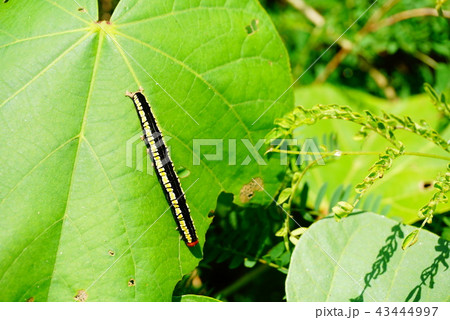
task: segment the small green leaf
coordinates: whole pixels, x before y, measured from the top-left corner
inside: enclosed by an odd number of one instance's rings
[[[284,251],[285,253],[285,247],[283,242],[280,242],[272,248],[268,253],[266,256],[272,261],[276,259],[283,254]]]
[[[277,200],[277,205],[280,205],[287,201],[291,195],[292,191],[292,189],[291,188],[287,188],[283,190],[282,190]]]
[[[248,268],[252,268],[256,265],[257,261],[256,260],[248,259],[250,258],[245,258],[244,261],[244,266]]]
[[[298,242],[299,240],[300,239],[291,235],[289,238],[289,240],[290,240],[292,244],[296,245]]]
[[[402,244],[402,249],[404,250],[413,245],[418,241],[418,237],[420,230],[421,229],[416,229],[407,235]]]
[[[284,225],[282,225],[284,226],[280,228],[275,234],[275,236],[279,237],[283,237],[287,235],[288,231]]]
[[[303,234],[307,229],[307,228],[300,227],[300,228],[295,229],[290,232],[291,235],[294,236],[299,236]]]
[[[345,201],[341,201],[337,203],[337,205],[332,208],[332,213],[333,211],[336,220],[339,221],[343,218],[346,217],[353,211],[354,207],[353,205]]]

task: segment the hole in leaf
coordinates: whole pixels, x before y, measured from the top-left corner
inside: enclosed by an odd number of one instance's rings
[[[82,290],[78,290],[77,294],[74,297],[75,301],[80,302],[85,302],[87,300],[88,296],[87,292],[85,290],[81,289]]]
[[[108,253],[110,256],[114,256],[115,254],[115,252],[111,250],[109,250]]]
[[[9,0],[3,0],[3,3],[5,3],[9,2]]]
[[[130,287],[135,286],[135,280],[132,278],[131,278],[128,283],[129,288]]]
[[[179,167],[177,170],[177,174],[180,179],[188,177],[190,174],[191,173],[190,170],[184,167]]]
[[[87,13],[87,10],[85,8],[81,7],[77,9],[79,10],[77,11]]]
[[[255,19],[253,19],[250,24],[245,27],[245,29],[248,35],[251,35],[255,33],[258,29],[259,20]]]
[[[27,299],[26,302],[34,302],[35,300],[35,298],[33,297],[31,297]]]
[[[420,187],[422,190],[426,190],[432,188],[433,186],[433,182],[431,181],[425,181],[420,183]]]
[[[120,0],[98,0],[98,6],[99,16],[98,17],[99,21],[110,21],[111,15],[112,17],[113,12],[117,5],[119,1]]]
[[[252,181],[242,187],[240,191],[240,200],[242,203],[246,203],[250,201],[254,196],[255,195],[255,191],[262,191],[264,187],[263,181],[260,177],[252,179]]]

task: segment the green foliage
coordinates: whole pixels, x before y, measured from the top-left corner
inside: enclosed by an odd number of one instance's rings
[[[340,50],[350,50],[345,58],[328,78],[330,83],[337,85],[344,85],[380,96],[386,96],[385,89],[380,83],[392,87],[399,97],[421,93],[423,82],[428,82],[442,90],[448,90],[450,81],[439,81],[440,76],[448,78],[448,69],[444,70],[450,56],[450,33],[447,18],[435,17],[421,13],[408,19],[400,20],[398,14],[426,8],[433,10],[439,2],[432,0],[377,1],[368,11],[363,14],[374,1],[311,0],[305,1],[322,19],[309,18],[306,10],[298,10],[291,4],[297,1],[283,0],[265,0],[268,10],[288,49],[295,78],[302,76],[299,81],[302,85],[314,82]],[[449,5],[447,1],[441,9],[449,11]],[[379,81],[374,73],[382,75],[383,80]],[[386,26],[385,22],[393,23]],[[323,53],[322,59],[317,60]],[[332,45],[339,37],[339,41]]]
[[[348,201],[349,196],[347,187],[360,185],[359,191],[368,190],[367,199],[358,197],[351,205],[366,210],[378,212],[402,219],[406,224],[418,220],[417,210],[432,196],[432,178],[442,170],[443,160],[449,159],[447,151],[448,145],[446,140],[450,137],[448,128],[449,118],[442,118],[439,111],[427,106],[429,100],[425,95],[394,103],[352,90],[345,90],[328,86],[311,86],[297,90],[297,100],[308,105],[321,98],[324,102],[333,101],[354,105],[358,112],[334,105],[326,106],[314,106],[308,109],[300,107],[282,119],[277,120],[278,126],[267,136],[271,138],[295,138],[300,145],[309,139],[326,135],[337,136],[332,146],[324,140],[316,143],[322,156],[328,155],[325,166],[316,167],[312,173],[306,175],[306,180],[310,186],[310,197],[307,204],[325,215],[330,212],[333,205],[340,201]],[[296,158],[302,149],[289,145],[290,156]],[[396,156],[393,169],[386,177],[382,171],[390,166]],[[415,122],[407,115],[410,111],[416,118],[424,117],[425,121]],[[377,116],[379,109],[392,111],[396,113],[381,112],[383,116]],[[363,133],[355,136],[358,127],[364,127]],[[371,184],[383,176],[384,183]],[[439,210],[444,212],[450,207],[441,205]],[[295,126],[314,122],[313,126]],[[439,133],[431,126],[439,126]],[[386,156],[382,150],[391,150]],[[424,143],[423,137],[427,139],[431,143]],[[407,156],[396,157],[405,152]],[[371,171],[367,175],[366,170],[371,167]],[[378,163],[373,168],[371,163]],[[346,119],[350,121],[342,121],[338,119]],[[364,176],[368,177],[362,182]]]
[[[450,189],[450,163],[447,167],[447,172],[439,176],[437,180],[434,184],[434,188],[438,190],[437,191],[426,205],[419,210],[419,216],[422,218],[428,218],[431,222],[431,218],[436,211],[436,208],[439,203],[445,203],[449,200],[446,195]]]
[[[429,180],[443,167],[442,159],[448,159],[448,118],[443,117],[444,111],[436,105],[437,114],[425,106],[428,100],[422,96],[392,103],[366,95],[362,91],[348,90],[328,90],[328,86],[297,88],[297,102],[306,106],[307,102],[337,105],[342,98],[357,111],[339,110],[355,118],[355,123],[362,127],[357,144],[352,139],[354,128],[341,121],[339,112],[333,117],[314,120],[313,131],[295,125],[295,117],[285,117],[276,121],[277,126],[266,138],[279,141],[279,146],[270,146],[268,157],[276,157],[284,150],[283,143],[292,138],[302,140],[311,137],[323,156],[325,167],[318,166],[306,151],[297,146],[288,146],[287,172],[276,199],[279,214],[286,216],[285,222],[276,234],[284,240],[269,250],[275,256],[289,256],[293,244],[298,244],[295,250],[308,239],[308,229],[326,221],[312,222],[334,210],[345,216],[354,210],[374,211],[386,214],[392,206],[391,214],[410,222],[418,220],[417,209],[431,193]],[[433,81],[430,70],[436,69],[436,83],[441,91],[447,87],[446,66],[440,62],[435,67],[424,66],[422,51],[439,61],[448,55],[448,31],[445,20],[426,19],[413,19],[402,22],[392,28],[385,27],[376,32],[361,36],[356,33],[368,20],[371,12],[343,37],[352,42],[353,50],[335,73],[330,76],[331,81],[354,86],[383,95],[367,72],[367,68],[380,68],[382,74],[392,79],[392,84],[400,95],[420,91],[423,81]],[[349,10],[345,2],[330,3],[310,2],[325,17],[326,23],[323,28],[313,28],[303,15],[287,7],[282,10],[272,0],[267,6],[288,47],[295,77],[300,76],[303,83],[312,82],[337,51],[333,47],[314,65],[310,65],[341,33],[329,34],[329,30],[343,30],[367,8],[368,3],[353,3],[355,11]],[[377,258],[371,267],[367,259],[359,264],[366,264],[370,272],[364,275],[366,288],[350,298],[361,302],[365,290],[384,273],[395,246],[395,261],[401,255],[400,242],[410,227],[393,226],[393,234],[379,250]],[[402,298],[409,301],[424,299],[430,290],[426,286],[432,287],[437,270],[447,266],[445,260],[448,256],[448,246],[441,238],[436,249],[440,254],[430,266],[422,270],[416,268],[407,275],[415,274],[419,284],[409,280],[411,291]],[[320,263],[311,268],[297,270],[293,259],[288,272],[298,277],[329,280],[328,269],[337,268],[333,262],[327,269]],[[384,19],[396,13],[422,6],[417,2],[403,2],[382,15]],[[317,236],[328,240],[334,236],[344,238],[343,234],[330,226],[339,228],[339,224],[327,219],[331,230],[321,230]],[[302,264],[309,263],[315,251],[320,251],[313,242],[301,248],[311,255],[302,259]],[[374,248],[372,233],[367,231],[357,244]],[[386,230],[378,218],[363,225],[374,225],[374,230]],[[351,205],[348,201],[353,185],[360,193]],[[412,158],[409,153],[436,155],[438,160],[431,158]],[[296,284],[295,288],[315,288],[316,284]],[[390,284],[382,283],[377,290],[383,293]],[[443,284],[436,300],[444,300]],[[246,260],[245,266],[255,268],[255,261]],[[343,263],[351,264],[355,259],[349,256]],[[348,226],[353,216],[340,222]],[[429,239],[414,239],[422,245]],[[388,145],[374,136],[371,132],[383,138]],[[345,230],[350,234],[359,226]],[[428,37],[416,43],[417,37]],[[427,120],[415,122],[412,117]],[[403,293],[395,288],[394,295]],[[433,249],[431,245],[427,245],[428,253]],[[245,275],[235,283],[245,281]],[[404,34],[405,24],[410,31]],[[440,206],[442,212],[449,206]],[[312,301],[325,300],[315,297]],[[234,259],[231,255],[225,263]],[[363,108],[370,111],[360,113]],[[374,183],[384,176],[383,181]],[[369,174],[363,172],[369,168]]]
[[[448,142],[444,139],[434,130],[423,121],[419,124],[413,121],[410,117],[406,116],[403,119],[395,115],[384,113],[382,117],[377,116],[367,110],[364,116],[358,113],[354,112],[347,106],[330,105],[326,106],[322,105],[317,105],[308,110],[302,107],[298,107],[292,112],[274,122],[279,126],[273,129],[267,136],[271,139],[280,139],[281,143],[286,139],[292,138],[292,135],[295,129],[303,125],[312,125],[321,120],[333,119],[338,120],[343,120],[355,123],[362,126],[356,138],[359,139],[366,139],[369,131],[375,132],[391,143],[395,148],[389,147],[383,152],[378,155],[379,159],[370,167],[369,172],[362,182],[358,183],[355,187],[355,190],[358,195],[352,204],[342,201],[332,210],[337,220],[339,220],[351,213],[359,201],[361,196],[378,180],[384,177],[386,173],[392,166],[394,160],[400,156],[405,155],[405,147],[403,143],[396,138],[395,132],[398,130],[405,130],[418,135],[432,142],[443,149],[448,152],[449,148]],[[317,155],[341,157],[344,154],[358,154],[358,152],[344,152],[338,150],[331,152],[322,152]],[[439,194],[433,197],[431,203],[435,204],[434,209],[438,203],[442,202],[443,196]],[[449,191],[445,187],[440,185],[443,193]],[[309,154],[302,151],[294,152],[292,154]],[[273,151],[277,150],[282,153],[278,146]]]
[[[260,114],[285,91],[291,82],[287,54],[268,16],[256,1],[175,2],[164,0],[153,1],[121,0],[114,12],[110,23],[97,22],[97,1],[56,1],[11,1],[0,4],[0,88],[0,137],[1,184],[0,189],[0,300],[5,301],[69,301],[78,300],[97,301],[170,301],[175,283],[198,264],[199,259],[180,241],[166,201],[151,167],[144,173],[145,163],[138,164],[137,158],[145,158],[145,148],[139,138],[139,123],[131,101],[124,96],[126,90],[133,91],[143,87],[170,147],[172,159],[177,167],[182,166],[190,172],[182,181],[202,245],[211,220],[206,214],[214,208],[216,196],[223,190],[239,195],[240,189],[253,177],[260,177],[269,193],[274,194],[279,184],[277,174],[283,170],[275,164],[263,167],[253,161],[246,166],[230,166],[225,162],[206,162],[202,157],[200,165],[193,165],[192,139],[249,139],[254,143],[271,129],[274,116],[279,116],[293,107],[292,93],[288,92],[252,127],[256,114]],[[243,146],[235,152],[240,164],[249,154]],[[258,30],[248,35],[245,27],[258,20]],[[229,154],[227,143],[223,154]],[[132,150],[127,155],[127,142]]]
[[[402,239],[414,228],[405,226],[382,216],[370,213],[364,213],[350,216],[338,223],[331,219],[324,219],[312,225],[302,236],[293,253],[286,284],[287,301],[361,301],[374,302],[393,301],[397,302],[410,301],[446,301],[448,297],[448,289],[450,282],[448,275],[448,259],[450,251],[450,243],[425,230],[416,245],[405,252],[400,249]]]
[[[233,203],[233,195],[222,193],[219,197],[215,212],[214,223],[208,231],[207,236],[207,241],[204,248],[205,257],[201,265],[206,266],[213,262],[222,263],[226,262],[231,270],[243,265],[252,268],[258,262],[276,265],[276,260],[283,252],[276,254],[277,251],[272,251],[279,241],[275,236],[275,232],[279,229],[284,220],[277,212],[276,207],[272,205],[268,207],[256,206],[247,206],[243,207]],[[290,261],[288,260],[278,266],[280,269]]]
[[[294,129],[302,125],[314,125],[318,120],[335,119],[349,121],[358,124],[362,126],[356,138],[361,139],[366,138],[368,130],[376,132],[387,140],[399,149],[403,149],[403,143],[394,136],[395,130],[405,130],[416,134],[434,143],[449,152],[449,143],[444,139],[423,120],[420,124],[413,121],[410,117],[406,116],[403,119],[392,114],[383,113],[383,117],[376,116],[369,111],[365,111],[365,115],[354,112],[347,106],[331,105],[318,105],[309,109],[299,106],[292,112],[286,115],[281,119],[277,119],[274,123],[281,128],[274,129],[267,135],[272,139],[279,138],[291,134]]]
[[[444,93],[438,94],[434,88],[429,84],[425,82],[424,87],[425,91],[426,91],[431,99],[432,103],[434,104],[438,111],[440,111],[444,116],[449,117],[450,117],[450,108],[448,105],[446,96]]]
[[[369,170],[369,174],[365,177],[363,181],[355,186],[355,190],[358,194],[362,195],[379,179],[383,178],[386,173],[392,166],[393,161],[403,153],[403,150],[398,150],[391,148],[387,148],[385,152],[379,155],[379,160],[372,165]]]
[[[408,235],[403,243],[402,248],[405,249],[411,246],[417,242],[418,237],[420,230],[424,227],[425,223],[431,223],[437,207],[440,204],[448,202],[448,198],[446,194],[450,191],[450,163],[447,167],[447,172],[439,176],[437,180],[434,184],[434,188],[438,190],[436,191],[428,203],[419,210],[419,217],[424,220],[420,228],[415,230]]]

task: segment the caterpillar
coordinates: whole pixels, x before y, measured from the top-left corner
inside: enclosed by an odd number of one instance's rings
[[[199,241],[187,201],[179,179],[175,170],[162,134],[155,117],[152,112],[151,107],[143,93],[143,88],[138,91],[133,93],[127,91],[125,95],[132,99],[139,118],[143,133],[143,139],[146,145],[148,153],[152,161],[157,177],[176,223],[181,236],[188,247],[193,247],[197,245]]]

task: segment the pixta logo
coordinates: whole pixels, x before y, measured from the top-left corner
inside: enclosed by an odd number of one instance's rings
[[[139,132],[126,141],[126,166],[134,169],[141,172],[144,172],[150,175],[154,174],[153,164],[148,154],[147,147],[143,139],[142,132]],[[163,143],[171,140],[171,137],[167,136],[164,136],[164,141],[160,133],[153,133],[153,139],[155,143],[154,147],[157,149],[164,145]],[[160,153],[160,160],[163,166],[170,161],[169,154],[170,156],[170,147],[167,147],[169,152],[165,155]]]
[[[287,153],[290,147],[295,146],[301,150],[297,156],[296,162],[299,166],[305,162],[314,161],[319,165],[325,164],[318,147],[313,139],[306,139],[302,144],[296,139],[273,140],[268,143],[263,138],[253,143],[248,139],[192,139],[192,166],[200,166],[202,163],[214,161],[225,162],[230,166],[247,166],[253,161],[262,166],[267,166],[267,159],[264,155],[268,148],[277,148],[281,165],[288,165],[288,156],[293,157]],[[154,170],[152,162],[148,156],[147,147],[142,139],[142,134],[138,133],[131,138],[127,140],[126,149],[126,165],[138,171],[153,175]],[[163,140],[161,135],[157,132],[154,137],[155,144],[155,148],[160,148],[163,144]],[[162,165],[164,165],[170,161],[169,156],[160,153]],[[164,135],[164,141],[167,143],[171,138]]]
[[[324,161],[320,153],[320,149],[316,144],[313,139],[306,139],[302,145],[297,139],[292,139],[274,140],[269,143],[263,139],[258,140],[254,145],[249,139],[230,139],[226,140],[220,139],[193,139],[193,165],[200,165],[202,161],[227,161],[227,165],[240,165],[245,166],[249,164],[254,160],[259,165],[267,165],[266,159],[262,156],[265,151],[264,146],[277,146],[279,152],[281,165],[288,165],[288,152],[289,146],[297,146],[301,148],[300,153],[297,157],[296,163],[299,165],[306,161],[316,161],[318,165],[325,165]],[[240,158],[244,157],[242,161],[237,161],[238,147],[240,151]]]

